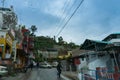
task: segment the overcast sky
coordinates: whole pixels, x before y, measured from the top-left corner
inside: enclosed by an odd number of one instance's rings
[[[112,33],[119,33],[120,31],[120,0],[84,0],[83,4],[81,6],[72,18],[67,25],[62,31],[59,36],[62,36],[65,41],[71,42],[71,41],[79,45],[79,44],[83,43],[85,39],[101,40],[103,39],[107,36]],[[70,16],[73,12],[80,2],[82,0],[6,0],[5,2],[5,6],[7,7],[11,5],[13,5],[15,11],[18,16],[18,24],[22,24],[27,26],[28,28],[32,25],[36,25],[38,29],[36,33],[37,36],[48,36],[53,37],[53,36],[58,34],[60,28],[62,28],[65,23]]]

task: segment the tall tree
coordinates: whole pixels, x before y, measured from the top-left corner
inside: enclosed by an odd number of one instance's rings
[[[58,42],[60,45],[63,44],[64,40],[63,42],[63,39],[61,35],[58,39]]]
[[[74,49],[78,47],[79,47],[79,46],[72,42],[71,42],[68,44],[70,49]]]
[[[30,29],[31,29],[32,33],[33,35],[34,33],[37,29],[36,25],[32,25]]]
[[[26,29],[26,26],[24,25],[20,25],[18,26],[23,28],[21,29]]]

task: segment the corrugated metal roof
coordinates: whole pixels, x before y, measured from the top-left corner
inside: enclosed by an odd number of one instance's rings
[[[72,50],[72,57],[80,56],[81,55],[90,51],[91,50],[80,50],[79,48],[75,48],[77,49]]]
[[[102,40],[103,41],[105,41],[109,38],[114,35],[120,35],[120,33],[113,33],[109,35]]]
[[[107,42],[107,41],[90,40],[90,39],[87,39],[84,41],[83,45],[80,47],[80,49],[85,49],[85,50],[94,50],[95,49],[96,50],[96,49],[101,49],[104,48],[105,46],[109,44],[112,44],[111,42]],[[96,47],[97,47],[97,48]],[[95,48],[96,48],[96,49]]]
[[[120,34],[120,33],[113,33],[110,35],[115,34]]]
[[[89,40],[97,43],[100,43],[111,44],[111,42],[105,41],[93,40]]]

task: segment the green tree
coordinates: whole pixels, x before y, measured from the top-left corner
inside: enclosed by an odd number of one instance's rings
[[[53,47],[55,43],[54,39],[47,36],[48,37],[42,36],[37,36],[39,37],[35,37],[35,49],[39,49],[43,50],[41,49],[53,48]]]
[[[64,41],[63,40],[62,36],[61,35],[58,39],[58,44],[62,45]]]
[[[26,26],[24,25],[20,25],[18,26],[23,28],[21,29],[26,29]]]
[[[37,32],[37,28],[36,25],[32,25],[30,29],[31,29],[33,36],[36,30]]]
[[[72,42],[71,42],[68,44],[70,49],[74,49],[78,47],[79,47],[79,46]]]

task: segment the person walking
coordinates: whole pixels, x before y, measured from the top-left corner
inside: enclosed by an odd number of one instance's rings
[[[32,71],[33,66],[33,62],[31,62],[30,67]]]
[[[61,62],[58,62],[58,64],[56,68],[57,68],[58,74],[59,79],[61,74],[62,69]]]
[[[39,62],[37,62],[36,67],[37,65],[37,70],[39,67]]]

